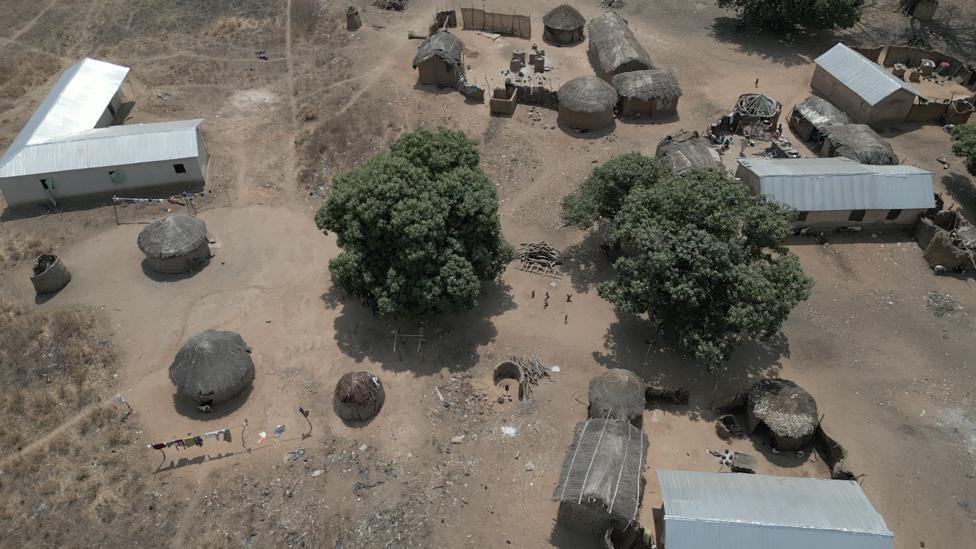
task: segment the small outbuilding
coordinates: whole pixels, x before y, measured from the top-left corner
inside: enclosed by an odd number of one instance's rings
[[[811,88],[818,94],[848,114],[853,122],[872,125],[901,123],[905,121],[917,98],[923,96],[907,83],[890,73],[883,67],[843,44],[839,43],[815,60],[816,67],[811,80]]]
[[[693,169],[715,169],[724,170],[719,154],[707,139],[699,136],[698,132],[690,132],[684,131],[674,135],[670,135],[663,138],[658,143],[655,155],[664,162],[665,166],[675,175],[679,175]]]
[[[826,100],[816,96],[810,96],[794,106],[789,118],[789,126],[798,138],[819,145],[822,141],[822,136],[825,129],[829,127],[847,124],[851,122],[850,118],[842,111]]]
[[[71,274],[60,258],[56,255],[52,253],[42,253],[36,257],[31,272],[30,279],[34,287],[37,294],[54,293],[64,288],[71,281]]]
[[[831,157],[842,156],[863,164],[876,165],[896,165],[901,162],[889,143],[866,124],[847,124],[835,126],[825,127],[823,131],[823,143],[821,147],[821,155]]]
[[[385,392],[381,381],[376,375],[363,371],[348,372],[341,377],[335,388],[333,402],[333,407],[336,413],[344,420],[350,422],[362,422],[370,420],[378,414],[385,401]]]
[[[591,76],[584,76],[570,80],[560,87],[558,94],[559,103],[558,120],[561,124],[574,128],[586,130],[594,130],[606,127],[613,123],[614,111],[618,98],[617,94],[613,87],[605,81]]]
[[[566,526],[601,536],[610,528],[624,530],[635,520],[643,497],[645,457],[649,444],[647,434],[626,421],[610,419],[589,419],[576,425],[573,440],[567,451],[553,498],[559,502],[557,521]]]
[[[589,399],[588,414],[589,418],[607,418],[627,421],[640,429],[646,404],[645,393],[645,384],[641,378],[631,371],[622,369],[610,369],[605,373],[592,379],[589,385],[588,394]]]
[[[165,274],[178,274],[191,271],[204,263],[211,255],[208,241],[206,224],[201,219],[184,215],[171,215],[147,225],[140,233],[137,242],[140,249],[145,255],[147,267],[153,271]]]
[[[734,132],[753,135],[760,135],[776,128],[782,109],[781,103],[775,99],[762,94],[750,94],[742,94],[738,99],[733,111],[731,123]]]
[[[673,115],[677,113],[677,104],[682,92],[677,80],[671,71],[651,69],[621,73],[614,76],[611,81],[619,96],[620,110],[621,116],[632,117],[663,115]]]
[[[585,19],[577,9],[567,4],[563,4],[551,10],[543,17],[544,29],[543,39],[547,42],[556,46],[576,44],[584,40],[584,33]]]
[[[430,35],[419,47],[412,63],[413,68],[418,70],[418,80],[421,85],[435,85],[441,87],[455,87],[464,79],[463,50],[464,46],[461,40],[447,30],[443,30]]]
[[[255,369],[250,355],[251,349],[237,332],[208,330],[190,338],[180,349],[169,369],[169,376],[179,395],[201,405],[211,405],[226,401],[244,391],[254,381]]]
[[[607,12],[602,15],[590,20],[588,24],[589,41],[588,52],[592,64],[596,73],[603,78],[609,79],[618,74],[632,71],[653,69],[655,68],[648,53],[638,41],[624,18],[614,12]]]
[[[872,505],[857,482],[850,480],[837,480],[800,477],[782,477],[737,473],[724,473],[657,470],[662,499],[663,529],[657,532],[658,546],[668,549],[699,549],[712,547],[726,549],[826,548],[836,549],[893,549],[893,535],[882,517]]]
[[[811,394],[790,380],[776,378],[760,380],[749,390],[746,410],[749,433],[753,433],[761,426],[765,426],[772,436],[772,443],[778,451],[792,451],[801,449],[808,443],[815,432],[819,421],[816,402]]]

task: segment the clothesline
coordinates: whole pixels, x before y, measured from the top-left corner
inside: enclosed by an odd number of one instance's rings
[[[194,446],[203,446],[204,439],[212,438],[216,440],[222,435],[225,442],[230,442],[231,435],[229,427],[205,433],[201,436],[190,436],[183,438],[175,439],[159,442],[151,443],[146,446],[150,449],[159,450],[163,450],[171,447],[175,447],[179,450]]]
[[[161,198],[137,198],[113,196],[112,199],[115,204],[155,203],[174,203],[182,205],[178,200],[192,200],[197,196],[203,196],[205,193],[197,193],[183,192],[179,194]]]

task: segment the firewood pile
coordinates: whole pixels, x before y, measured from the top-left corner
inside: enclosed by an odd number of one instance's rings
[[[555,269],[556,266],[561,264],[561,256],[558,250],[545,241],[529,242],[520,244],[518,251],[519,258],[523,267],[528,267],[533,266],[548,269]]]
[[[536,354],[525,356],[513,356],[510,361],[517,365],[521,372],[522,376],[520,383],[520,394],[522,394],[524,400],[531,400],[531,395],[532,387],[538,384],[540,380],[544,378],[551,381],[550,370],[543,365],[540,359]]]
[[[374,0],[373,6],[381,9],[397,11],[403,11],[407,9],[409,0]]]

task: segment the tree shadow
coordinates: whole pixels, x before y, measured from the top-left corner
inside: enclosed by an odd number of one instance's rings
[[[976,223],[976,189],[971,178],[961,173],[952,173],[949,175],[943,176],[941,180],[943,185],[956,202],[960,205],[960,212],[967,221],[971,223]]]
[[[749,340],[740,345],[720,371],[710,373],[693,359],[679,350],[676,334],[667,332],[660,338],[655,324],[643,316],[621,315],[608,329],[604,337],[604,350],[593,352],[594,361],[608,368],[620,368],[632,371],[649,384],[669,389],[685,388],[690,392],[688,405],[666,404],[654,404],[655,408],[676,415],[684,415],[694,420],[713,421],[720,416],[714,409],[737,394],[746,391],[756,380],[776,376],[782,368],[781,358],[789,357],[789,343],[781,332],[765,340]]]
[[[601,245],[607,241],[609,229],[601,223],[596,229],[587,231],[583,240],[566,248],[562,252],[562,259],[561,271],[569,277],[572,286],[578,293],[585,293],[600,283],[608,280],[613,276],[612,262]]]
[[[772,31],[758,30],[745,24],[740,19],[727,17],[717,17],[712,23],[709,34],[716,40],[723,43],[734,45],[739,52],[751,56],[755,56],[787,67],[808,64],[839,39],[829,32],[813,33],[802,33],[795,31],[789,36]]]
[[[419,375],[434,375],[446,366],[451,369],[468,369],[479,362],[478,348],[488,344],[496,338],[497,332],[491,319],[515,307],[510,285],[497,280],[484,283],[475,308],[470,311],[442,314],[420,320],[397,320],[374,316],[369,308],[362,306],[356,298],[345,296],[334,286],[320,298],[327,307],[341,309],[334,323],[335,339],[340,350],[356,362],[367,360],[378,364],[385,369],[395,371],[411,371]],[[394,351],[394,332],[399,335]],[[422,333],[423,341],[416,337]]]

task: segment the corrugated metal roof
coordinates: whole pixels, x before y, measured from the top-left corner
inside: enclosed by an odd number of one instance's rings
[[[51,173],[70,170],[125,165],[195,157],[199,154],[197,129],[203,119],[117,126],[87,130],[46,142],[27,146],[0,168],[0,177],[13,177],[38,173]]]
[[[917,96],[922,95],[904,81],[887,72],[884,68],[843,44],[839,43],[817,58],[815,63],[837,79],[871,105],[875,105],[899,89],[904,89]]]
[[[886,166],[864,165],[843,157],[831,158],[781,159],[739,159],[740,169],[745,169],[759,177],[759,191],[774,200],[788,205],[800,211],[827,211],[913,209],[927,209],[934,206],[934,201],[931,172],[911,166],[903,165]]]
[[[818,548],[891,548],[893,535],[856,482],[850,481],[728,473],[713,473],[659,470],[657,474],[663,497],[667,546],[672,549],[709,547],[762,549],[767,547]]]

